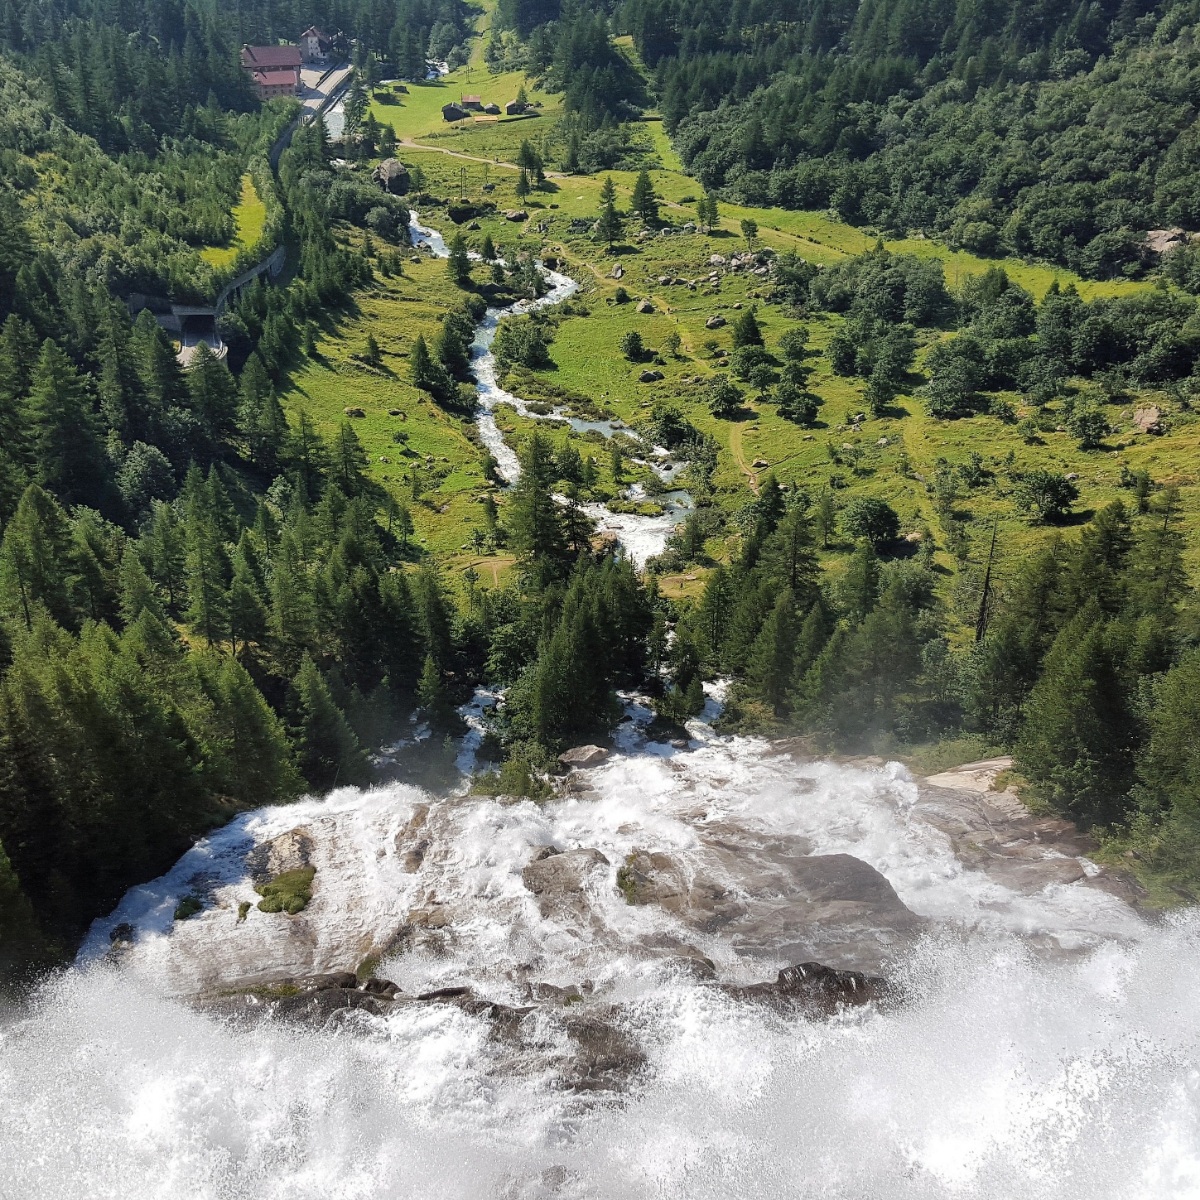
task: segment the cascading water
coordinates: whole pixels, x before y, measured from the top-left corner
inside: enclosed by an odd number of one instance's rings
[[[540,418],[525,401],[500,387],[497,381],[497,366],[491,347],[502,317],[523,314],[563,302],[578,291],[578,284],[568,276],[541,266],[549,291],[537,300],[520,301],[502,309],[489,308],[479,323],[471,350],[472,369],[475,375],[479,407],[477,422],[481,439],[495,461],[499,475],[510,484],[519,476],[520,468],[516,453],[505,441],[494,416],[498,405],[507,405],[528,418]],[[664,550],[667,538],[692,505],[687,492],[674,491],[657,498],[663,512],[653,516],[613,512],[601,503],[584,504],[584,512],[595,522],[598,529],[613,533],[633,562],[639,566]],[[437,231],[422,224],[415,210],[410,216],[410,238],[415,246],[427,246],[436,257],[449,257],[444,237]],[[638,440],[637,435],[617,423],[568,417],[556,410],[550,415],[557,421],[565,421],[577,432],[596,430],[608,438],[619,429]],[[665,452],[650,453],[647,459],[664,479],[670,479],[679,467],[655,465]]]
[[[1036,878],[964,865],[949,829],[966,819],[970,798],[921,790],[898,766],[801,763],[755,739],[719,739],[697,720],[687,750],[649,742],[627,724],[611,760],[575,774],[572,793],[540,806],[463,795],[435,800],[410,786],[354,791],[248,814],[200,844],[163,879],[135,890],[90,934],[79,961],[0,1034],[0,1195],[126,1197],[752,1197],[1160,1197],[1200,1195],[1200,1079],[1194,997],[1200,981],[1200,923],[1190,914],[1153,926],[1097,881],[1094,868],[1049,852],[1021,862]],[[518,1046],[477,1010],[413,1002],[310,1030],[271,1020],[244,1027],[194,1009],[175,996],[218,991],[220,978],[341,967],[399,929],[408,931],[376,968],[410,995],[463,985],[496,1004],[529,1007]],[[688,966],[707,958],[724,984],[766,979],[789,960],[820,956],[845,965],[881,966],[904,998],[886,1013],[869,1006],[824,1021],[748,1006]],[[255,897],[246,873],[247,850],[300,829],[313,837],[317,885],[312,904],[296,917],[237,910]],[[606,1021],[636,1052],[617,1088],[583,1093],[571,1084],[572,1042],[558,1012]],[[684,903],[627,904],[619,871],[638,852],[652,852],[684,879]],[[551,846],[580,868],[578,887],[533,893],[529,868]],[[200,891],[207,908],[185,923],[170,920],[179,897]],[[852,894],[825,871],[816,891],[804,882],[811,863],[836,863]],[[112,963],[110,933],[132,925],[134,943]],[[569,1010],[530,1004],[549,990],[579,998]]]
[[[0,1022],[0,1196],[252,1200],[380,1197],[724,1200],[765,1195],[902,1200],[1134,1200],[1200,1196],[1200,1071],[1194,997],[1200,989],[1200,921],[1192,912],[1152,924],[1063,831],[1031,819],[1003,796],[921,787],[898,765],[810,763],[760,740],[712,735],[713,701],[683,747],[647,741],[648,711],[632,699],[609,761],[574,773],[562,795],[541,805],[392,785],[246,813],[197,845],[164,878],[131,890],[111,916],[96,922],[73,967]],[[376,1011],[340,1010],[322,1024],[226,1017],[227,988],[355,967],[365,958],[403,991]],[[883,973],[899,1000],[822,1017],[749,1003],[735,989],[804,959]],[[315,874],[312,902],[296,916],[258,911],[251,862],[278,846],[303,847]],[[483,429],[498,398],[486,348],[498,314],[489,313],[476,345]],[[457,763],[470,771],[490,696],[481,692],[470,707]],[[417,997],[469,987],[470,1004]],[[188,921],[172,919],[187,895],[204,904]]]

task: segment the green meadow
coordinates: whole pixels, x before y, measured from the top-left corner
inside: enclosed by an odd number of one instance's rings
[[[815,370],[810,385],[824,402],[814,429],[793,425],[748,392],[744,420],[717,420],[704,403],[705,385],[717,372],[713,352],[731,345],[730,325],[738,311],[755,304],[769,348],[797,321],[766,301],[767,280],[731,273],[709,286],[710,257],[742,250],[741,220],[758,223],[758,244],[826,265],[873,248],[878,237],[823,213],[722,205],[720,227],[708,235],[687,231],[639,238],[640,223],[630,218],[617,255],[570,226],[572,218],[595,218],[604,174],[612,176],[622,210],[628,210],[635,172],[572,176],[561,174],[560,97],[539,92],[518,73],[490,75],[477,53],[470,66],[403,94],[382,89],[371,110],[396,130],[402,160],[425,174],[422,219],[451,234],[445,203],[463,198],[496,205],[463,234],[476,249],[488,233],[503,252],[525,247],[558,258],[578,281],[587,314],[561,319],[550,350],[556,366],[538,375],[534,385],[578,393],[632,426],[645,419],[655,401],[669,401],[721,446],[714,482],[717,502],[731,512],[750,502],[767,471],[814,494],[828,487],[840,505],[856,494],[883,496],[898,510],[905,532],[933,530],[950,604],[957,580],[928,486],[941,458],[955,465],[978,453],[991,482],[961,494],[955,514],[966,522],[973,562],[985,557],[995,524],[1000,574],[1047,538],[1072,534],[1031,525],[1013,504],[1007,471],[1045,468],[1077,475],[1080,516],[1129,493],[1118,487],[1122,466],[1181,485],[1188,529],[1199,525],[1200,423],[1164,396],[1149,395],[1106,407],[1114,432],[1099,451],[1083,451],[1069,434],[1048,429],[1030,443],[1011,425],[989,416],[953,421],[933,420],[917,397],[901,395],[889,416],[854,425],[849,418],[865,409],[862,380],[833,376],[824,353],[842,318],[819,313],[806,319]],[[286,401],[293,414],[303,406],[328,431],[355,405],[367,414],[354,424],[370,455],[372,475],[411,506],[420,544],[459,570],[481,560],[470,548],[471,531],[484,523],[478,499],[487,488],[469,423],[443,412],[409,385],[406,356],[418,332],[431,340],[457,292],[440,261],[406,261],[406,278],[379,281],[360,298],[359,311],[326,331],[319,359],[298,375]],[[921,238],[883,239],[891,251],[941,259],[951,289],[996,265],[1039,299],[1053,281],[1074,285],[1086,299],[1130,292],[1148,283],[1083,281],[1066,271],[1016,259],[986,259]],[[678,228],[692,219],[701,188],[683,170],[659,120],[649,115],[636,134],[652,162],[664,222]],[[502,105],[524,84],[537,117],[442,121],[441,105],[470,92]],[[674,332],[682,339],[678,358],[662,354],[662,382],[638,383],[644,364],[627,362],[618,350],[621,336],[636,329],[653,352]],[[517,198],[514,159],[525,139],[546,159],[547,181],[524,200]],[[1148,401],[1171,415],[1166,436],[1141,435],[1131,424],[1132,408]],[[383,350],[384,370],[366,367],[353,356],[371,331]],[[533,424],[509,410],[501,415],[501,426],[515,445]],[[929,345],[945,334],[922,331],[914,387]],[[584,448],[602,463],[602,487],[611,488],[605,447]],[[1200,571],[1200,542],[1190,537],[1188,565]],[[411,498],[414,465],[425,489],[416,503]],[[522,208],[528,218],[512,223],[503,213]],[[717,314],[728,323],[712,331],[704,323]],[[834,564],[849,548],[835,545],[829,551]],[[392,440],[398,427],[408,435],[403,447]],[[654,306],[650,314],[635,311],[643,298]],[[696,280],[696,289],[659,279]],[[404,422],[387,414],[393,407],[405,411]],[[1023,417],[1020,396],[1008,396]],[[712,547],[718,557],[733,547]]]

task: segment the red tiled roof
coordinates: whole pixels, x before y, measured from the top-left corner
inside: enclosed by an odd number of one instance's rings
[[[256,85],[263,86],[283,86],[294,87],[296,83],[296,75],[294,69],[279,68],[275,69],[259,70],[253,72],[253,79]]]
[[[302,63],[299,47],[292,45],[280,45],[276,46],[244,46],[241,52],[241,65],[248,69],[263,69],[297,67]]]

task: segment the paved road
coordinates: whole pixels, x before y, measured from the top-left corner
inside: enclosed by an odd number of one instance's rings
[[[332,67],[302,67],[300,77],[305,90],[301,96],[306,119],[310,119],[316,111],[326,99],[337,92],[345,82],[352,69],[350,64],[344,63]]]

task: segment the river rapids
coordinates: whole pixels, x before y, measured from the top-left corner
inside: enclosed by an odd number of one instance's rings
[[[791,746],[713,734],[716,693],[684,745],[650,741],[648,708],[631,696],[611,755],[568,776],[550,801],[508,803],[455,786],[431,792],[402,782],[246,813],[198,844],[164,877],[134,889],[91,930],[74,965],[0,1020],[0,1199],[189,1200],[584,1200],[724,1200],[773,1196],[838,1200],[1140,1200],[1200,1196],[1200,921],[1192,912],[1152,921],[1139,910],[1134,889],[1089,858],[1091,846],[1064,823],[1034,817],[969,773],[919,782],[896,763],[807,761]],[[784,968],[811,961],[887,981],[868,1001],[817,1012],[754,999]],[[510,482],[519,466],[494,425],[495,405],[521,402],[499,389],[489,351],[499,313],[488,312],[474,345],[481,434]],[[298,865],[315,869],[312,900],[296,915],[259,911],[255,882]],[[638,561],[660,550],[673,518],[629,518],[595,511]],[[456,764],[470,772],[491,695],[477,695]],[[310,994],[311,977],[357,971],[376,980],[374,996],[349,981]],[[414,221],[414,239],[444,253],[440,236]],[[551,304],[574,288],[566,277],[550,275]],[[185,896],[202,908],[187,920],[173,919]]]
[[[1196,1002],[1200,924],[1190,915],[1152,924],[1073,846],[996,795],[920,785],[895,763],[811,763],[757,739],[720,738],[696,720],[686,749],[646,741],[633,702],[615,753],[542,805],[392,785],[248,813],[197,846],[164,878],[134,890],[88,937],[77,962],[0,1031],[0,1195],[10,1197],[622,1197],[1148,1198],[1200,1195]],[[405,997],[469,987],[475,1005],[399,1000],[381,1013],[340,1012],[317,1024],[270,1018],[245,1023],[195,1001],[228,983],[351,968],[366,954]],[[819,1017],[748,1004],[728,985],[771,979],[780,967],[808,959],[884,973],[902,999]],[[248,909],[254,853],[307,838],[317,881],[309,908],[294,917]],[[612,1077],[580,1080],[578,1027],[588,1020],[620,1044]],[[171,919],[183,895],[201,894],[205,910],[185,922]],[[632,904],[620,872],[633,861],[646,892]],[[519,1014],[499,1030],[495,1011]]]

